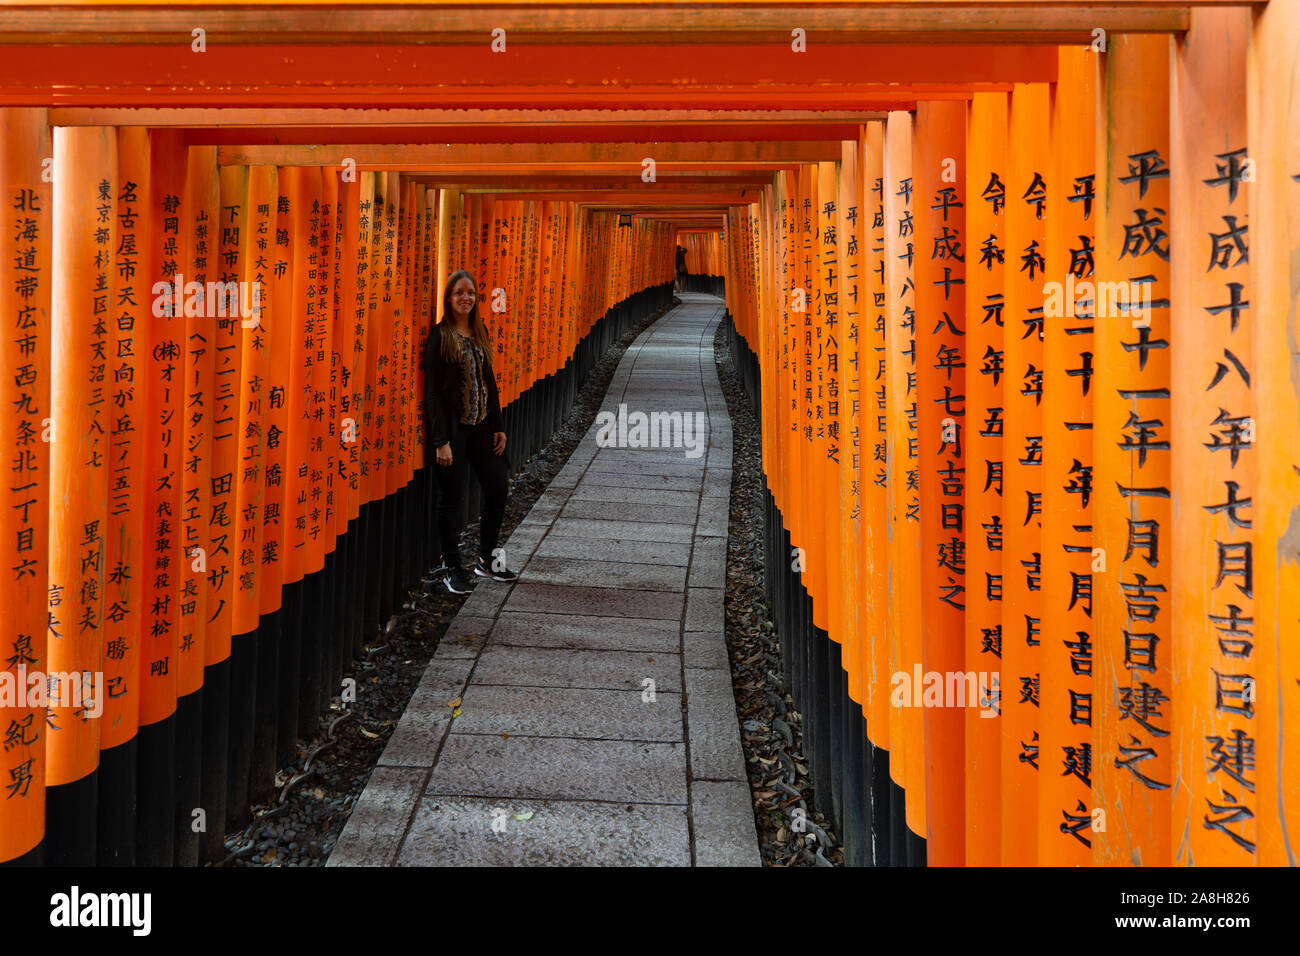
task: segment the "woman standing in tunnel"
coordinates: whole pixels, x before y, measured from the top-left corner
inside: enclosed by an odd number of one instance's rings
[[[508,570],[497,547],[507,494],[506,442],[496,382],[491,363],[491,340],[479,310],[475,283],[469,273],[461,269],[450,276],[443,291],[441,320],[431,328],[424,355],[427,447],[435,450],[438,491],[437,528],[442,555],[441,579],[448,590],[457,595],[470,592],[473,581],[462,567],[459,546],[461,504],[471,466],[483,490],[479,554],[473,572],[498,581],[514,581],[518,575]]]

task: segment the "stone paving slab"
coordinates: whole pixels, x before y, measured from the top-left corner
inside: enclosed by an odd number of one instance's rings
[[[729,530],[729,498],[723,497],[708,497],[701,500],[697,529],[697,534],[727,538]]]
[[[721,588],[692,587],[687,590],[687,598],[684,628],[688,631],[700,631],[714,633],[722,633],[725,626],[724,603],[724,592]]]
[[[425,790],[426,795],[438,794],[530,798],[585,799],[655,803],[687,803],[685,747],[679,743],[564,738],[455,734],[449,735]]]
[[[675,565],[589,560],[578,558],[534,557],[528,563],[530,581],[566,585],[660,591],[684,591],[687,568]]]
[[[686,806],[571,801],[526,801],[438,796],[421,800],[396,865],[406,866],[691,866],[691,850]]]
[[[391,768],[379,766],[373,772],[326,864],[330,866],[391,866],[399,852],[414,807],[421,795],[427,772],[421,769],[405,768]]]
[[[645,542],[621,538],[599,539],[580,537],[548,536],[539,546],[534,555],[546,558],[573,558],[624,563],[652,564],[685,567],[690,563],[691,542],[656,542],[654,548],[647,548]]]
[[[729,468],[711,467],[706,472],[703,497],[723,497],[729,500],[732,480],[732,470]]]
[[[701,475],[707,464],[705,455],[694,459],[685,459],[681,454],[670,456],[649,452],[628,451],[620,452],[602,451],[589,466],[589,471],[624,473],[635,470],[639,474],[663,477],[691,477]]]
[[[680,693],[657,692],[653,703],[644,702],[641,692],[559,687],[513,687],[475,684],[466,694],[462,706],[462,715],[456,719],[456,734],[476,734],[539,737],[633,740],[673,742],[683,742]]]
[[[689,714],[689,737],[691,772],[693,779],[746,781],[746,776],[729,670],[686,668],[686,679]]]
[[[596,486],[622,488],[678,490],[687,491],[698,495],[701,485],[701,475],[678,476],[650,474],[641,472],[631,473],[616,471],[588,471],[584,477],[584,487]]]
[[[732,431],[714,369],[711,342],[723,306],[716,297],[689,293],[625,352],[604,399],[602,411],[681,412],[702,444],[693,448],[598,447],[595,424],[503,546],[520,579],[512,585],[479,579],[440,643],[330,858],[329,865],[725,866],[760,864],[724,636],[724,606]],[[696,410],[706,416],[707,427],[696,432]]]
[[[561,513],[565,518],[589,518],[638,521],[680,525],[689,528],[696,523],[699,510],[698,501],[687,506],[679,506],[648,502],[638,503],[597,501],[582,499],[570,499]]]
[[[601,539],[618,538],[649,542],[689,543],[693,537],[693,528],[689,525],[666,524],[647,521],[612,520],[562,517],[556,519],[551,528],[550,535]]]
[[[720,588],[725,587],[727,547],[727,538],[701,537],[696,540],[687,582],[691,587],[707,587]]]
[[[432,767],[436,759],[436,751],[429,743],[442,739],[452,719],[452,706],[448,703],[463,694],[476,660],[462,658],[443,660],[435,658],[429,665],[379,760],[379,766]]]
[[[505,645],[543,647],[583,648],[591,650],[618,650],[675,653],[680,649],[679,623],[674,620],[644,620],[572,615],[503,611],[498,617],[490,638],[492,646]]]
[[[486,649],[480,657],[474,675],[475,684],[480,684],[607,689],[641,693],[645,680],[652,680],[657,690],[681,693],[681,662],[679,654],[671,652],[626,651],[593,651],[589,649],[543,648],[496,645]]]
[[[521,580],[514,588],[505,607],[514,611],[537,611],[559,613],[583,613],[598,616],[679,620],[682,613],[683,594],[670,592],[649,592],[642,590],[567,586]]]
[[[704,781],[694,781],[691,788],[691,813],[695,829],[696,866],[762,866],[758,848],[751,793],[747,781]]]
[[[693,631],[687,630],[682,636],[684,666],[688,668],[697,668],[730,669],[726,646],[716,640],[716,631]]]
[[[698,490],[686,491],[603,486],[584,482],[581,488],[575,488],[568,504],[580,501],[594,501],[628,503],[636,505],[648,505],[698,508],[700,494]]]

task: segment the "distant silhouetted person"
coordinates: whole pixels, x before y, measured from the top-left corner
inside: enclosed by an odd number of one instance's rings
[[[685,291],[687,268],[686,263],[687,251],[685,247],[678,245],[676,247],[676,274],[675,291]]]

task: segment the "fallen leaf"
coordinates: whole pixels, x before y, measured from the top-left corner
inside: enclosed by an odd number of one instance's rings
[[[525,822],[531,819],[534,815],[534,811],[526,811],[514,814],[514,818],[516,821]]]
[[[276,858],[276,848],[270,848],[261,856],[261,861],[268,864],[273,862]]]
[[[508,740],[509,738],[509,734],[505,732],[502,732],[502,738]]]
[[[462,712],[460,708],[456,707],[451,714],[453,718],[460,716]]]
[[[462,696],[458,696],[453,699],[447,702],[447,706],[454,708],[459,707],[462,701]]]
[[[359,729],[363,735],[369,738],[374,739],[379,737],[380,735],[372,732],[363,727]]]

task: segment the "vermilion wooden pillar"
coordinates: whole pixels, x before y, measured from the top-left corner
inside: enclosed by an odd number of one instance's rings
[[[817,166],[818,201],[814,208],[818,230],[816,291],[817,309],[815,320],[814,447],[819,474],[816,502],[834,502],[838,499],[842,458],[842,442],[838,429],[840,397],[840,309],[837,278],[843,266],[838,229],[838,163],[824,161]],[[841,511],[818,506],[824,572],[820,600],[824,606],[824,625],[828,642],[818,649],[818,655],[827,661],[820,679],[825,700],[818,703],[826,723],[816,741],[823,751],[818,761],[829,768],[829,774],[823,771],[824,784],[818,793],[828,796],[825,803],[836,826],[842,825],[843,767],[838,755],[844,743],[841,737],[844,627],[842,620],[841,593],[845,576],[840,565]]]
[[[965,804],[963,780],[954,770],[965,765],[963,708],[977,708],[989,691],[978,674],[972,682],[965,679],[964,650],[965,611],[970,599],[967,585],[965,495],[967,469],[964,447],[967,432],[966,261],[966,105],[958,101],[918,103],[913,155],[915,240],[916,351],[921,525],[921,658],[923,674],[938,674],[942,682],[939,706],[925,706],[925,785],[927,813],[927,864],[961,866],[965,855]]]
[[[401,220],[399,204],[400,182],[397,172],[384,173],[382,190],[376,189],[376,203],[383,202],[384,225],[379,270],[379,294],[380,308],[378,324],[380,356],[377,389],[378,414],[382,417],[382,425],[376,423],[384,442],[376,461],[383,474],[383,481],[377,488],[377,498],[395,494],[399,485],[399,467],[397,461],[397,424],[400,418],[398,387],[400,375],[398,365],[400,333],[398,327],[402,320],[400,313],[400,279],[398,237]],[[397,541],[389,539],[388,548],[397,548]]]
[[[888,559],[890,590],[890,615],[893,655],[890,665],[891,708],[890,713],[891,777],[905,790],[907,827],[916,835],[926,834],[924,778],[924,723],[922,706],[914,706],[915,693],[902,693],[914,684],[917,669],[921,666],[921,620],[915,609],[920,587],[921,561],[918,398],[916,383],[916,297],[912,274],[915,255],[915,210],[912,161],[913,119],[907,112],[890,112],[884,140],[884,168],[886,332],[888,373],[887,424],[887,467],[890,473]],[[894,702],[895,691],[899,691],[901,702]]]
[[[0,339],[0,399],[8,412],[0,418],[0,445],[12,451],[11,479],[0,512],[0,551],[6,571],[0,584],[0,603],[6,610],[0,633],[0,673],[16,681],[19,673],[47,670],[46,636],[49,559],[50,444],[44,434],[51,411],[51,314],[52,188],[42,177],[42,162],[51,155],[51,137],[44,109],[0,109],[0,178],[5,221],[0,224],[0,317],[6,332]],[[23,859],[36,864],[45,829],[46,731],[43,706],[0,706],[0,720],[11,746],[0,751],[0,862]]]
[[[842,266],[837,231],[838,163],[822,161],[817,167],[818,198],[813,208],[816,226],[814,294],[816,301],[814,317],[814,417],[812,423],[818,482],[815,488],[816,502],[835,501],[839,486],[840,444],[836,431],[831,426],[839,401],[839,330],[838,275]],[[842,643],[843,635],[839,606],[839,593],[843,575],[834,571],[838,563],[841,515],[837,509],[823,507],[817,508],[822,538],[819,550],[823,560],[820,599],[823,617],[821,625],[835,644]]]
[[[1037,839],[1040,865],[1087,865],[1091,860],[1093,751],[1092,610],[1092,498],[1095,493],[1092,464],[1093,335],[1095,298],[1084,284],[1094,281],[1093,238],[1095,178],[1094,130],[1096,54],[1085,48],[1061,47],[1059,77],[1051,99],[1051,164],[1048,176],[1046,281],[1044,306],[1042,598],[1045,627],[1040,638],[1040,777]],[[1064,294],[1075,282],[1081,294],[1076,297]]]
[[[240,446],[238,480],[236,488],[235,523],[237,547],[234,551],[237,576],[233,606],[232,629],[235,634],[249,633],[258,626],[259,600],[263,577],[263,503],[266,491],[264,472],[267,449],[267,413],[270,405],[266,380],[271,338],[271,255],[275,242],[276,167],[255,165],[248,170],[247,216],[241,236],[241,275],[251,293],[256,290],[256,306],[249,320],[255,324],[240,336],[241,364],[238,434]]]
[[[46,777],[48,862],[58,865],[88,865],[95,860],[100,721],[94,714],[104,700],[93,676],[101,672],[112,395],[106,360],[113,303],[118,173],[116,130],[104,127],[57,128],[53,136],[53,252],[51,266],[51,309],[54,316],[52,345],[50,477],[48,671],[83,674],[80,698],[63,682],[49,708]]]
[[[1007,177],[1004,184],[1006,224],[1004,332],[1005,402],[1003,433],[1003,567],[1001,580],[1003,669],[1002,684],[1002,863],[1009,865],[1033,865],[1037,858],[1036,824],[1039,775],[1056,771],[1055,755],[1044,756],[1040,740],[1040,647],[1045,632],[1041,585],[1042,523],[1042,420],[1053,411],[1042,407],[1043,362],[1042,333],[1046,253],[1046,203],[1050,172],[1047,133],[1050,128],[1047,87],[1043,84],[1017,84],[1011,93],[1008,122]]]
[[[414,311],[413,304],[414,284],[411,272],[414,248],[417,240],[415,219],[416,209],[414,184],[404,179],[400,184],[400,224],[399,238],[400,294],[399,303],[401,312],[399,354],[396,356],[400,375],[397,386],[400,394],[400,417],[397,428],[398,446],[399,487],[405,487],[411,479],[413,452],[411,418],[414,408],[411,384],[414,361],[412,350]]]
[[[806,311],[812,307],[805,247],[806,238],[802,212],[808,192],[806,166],[797,166],[790,177],[791,201],[787,254],[790,260],[790,285],[787,291],[791,302],[787,329],[790,364],[789,370],[791,395],[789,445],[790,466],[787,474],[786,503],[792,561],[798,560],[799,585],[805,593],[812,593],[815,561],[807,528],[808,501],[802,491],[811,481],[803,429],[809,413],[806,379],[810,374],[804,343],[805,330],[810,319]],[[797,665],[796,683],[802,695],[803,675],[806,669],[801,660]],[[802,707],[810,706],[797,697],[796,702]]]
[[[204,716],[204,684],[211,611],[208,600],[209,574],[216,566],[211,552],[212,448],[215,404],[216,316],[207,308],[207,283],[219,279],[219,180],[215,146],[187,148],[185,193],[186,213],[182,217],[185,287],[182,396],[181,502],[179,516],[181,561],[176,598],[178,602],[177,752],[176,865],[198,865],[200,853],[195,811],[202,808],[202,731]]]
[[[862,703],[862,627],[860,623],[861,591],[866,571],[860,562],[862,547],[861,475],[863,471],[863,402],[861,390],[864,330],[863,239],[862,165],[856,139],[843,142],[837,202],[837,230],[839,246],[838,299],[839,380],[837,429],[840,462],[837,510],[842,520],[840,546],[833,563],[845,571],[841,576],[839,617],[841,624],[848,697],[855,705],[850,719],[860,720]]]
[[[326,555],[333,550],[328,477],[333,471],[333,448],[330,439],[329,410],[333,321],[333,279],[334,203],[338,182],[331,169],[317,169],[312,179],[313,189],[319,179],[320,188],[314,228],[315,246],[309,253],[308,293],[313,293],[310,332],[307,338],[310,374],[309,379],[309,483],[306,509],[305,574],[315,574],[325,569]],[[318,707],[328,706],[328,688],[321,687]]]
[[[271,345],[271,255],[275,246],[276,166],[248,166],[246,177],[246,199],[240,236],[239,274],[250,297],[250,317],[241,319],[237,340],[241,354],[236,428],[237,452],[231,550],[234,573],[231,620],[233,660],[239,661],[246,652],[252,659],[245,669],[234,668],[235,674],[253,671],[253,684],[242,693],[238,687],[232,690],[232,741],[227,813],[229,825],[238,825],[252,796],[268,788],[266,781],[275,747],[275,724],[269,699],[276,675],[268,670],[276,639],[272,627],[261,628],[260,601],[263,583],[263,516],[266,493],[267,430],[269,403],[267,380]],[[235,716],[241,707],[250,712],[246,729]],[[250,642],[246,650],[239,649],[244,641]]]
[[[362,502],[360,473],[362,438],[364,373],[366,362],[364,266],[367,262],[368,220],[362,222],[361,205],[366,174],[362,173],[356,180],[340,182],[339,202],[343,219],[343,276],[341,296],[344,334],[342,359],[345,372],[343,384],[344,404],[340,421],[340,453],[344,456],[346,480],[345,496],[347,517],[350,522],[357,520]]]
[[[1295,834],[1300,831],[1300,734],[1296,734],[1294,716],[1300,709],[1300,619],[1293,612],[1295,595],[1300,592],[1300,548],[1292,520],[1300,499],[1300,471],[1295,470],[1295,450],[1300,447],[1300,425],[1293,411],[1300,402],[1300,383],[1295,374],[1293,349],[1279,346],[1300,339],[1300,139],[1300,100],[1278,94],[1300,70],[1300,57],[1293,39],[1300,34],[1300,8],[1295,4],[1272,4],[1254,13],[1247,60],[1248,153],[1256,162],[1256,180],[1248,194],[1251,229],[1250,275],[1252,306],[1248,314],[1254,329],[1253,386],[1257,400],[1255,410],[1258,495],[1253,509],[1255,610],[1260,629],[1258,685],[1264,694],[1276,687],[1277,705],[1259,707],[1259,753],[1273,756],[1258,763],[1258,863],[1295,866],[1300,855]]]
[[[1001,423],[1004,419],[1006,379],[1004,334],[1005,198],[1008,97],[1005,93],[976,93],[969,106],[966,181],[966,409],[965,451],[967,464],[966,507],[967,605],[965,615],[965,669],[985,674],[985,706],[966,710],[965,755],[966,795],[966,862],[971,865],[995,865],[1001,860],[1001,715],[1006,705],[1002,657],[1004,640],[999,590],[989,586],[1002,578],[1004,533],[1002,500],[1005,450]]]
[[[177,653],[179,662],[178,697],[194,694],[203,687],[204,645],[210,617],[207,600],[209,568],[213,566],[209,529],[211,492],[216,317],[208,315],[205,294],[182,291],[185,295],[185,321],[183,391],[181,406],[183,429],[181,457],[181,503],[180,520],[181,574],[178,581],[179,636]],[[196,147],[188,150],[186,181],[186,211],[181,226],[185,252],[185,286],[193,282],[206,291],[206,282],[219,280],[218,178],[215,147]]]
[[[890,519],[890,470],[888,464],[888,402],[889,388],[887,323],[889,287],[886,282],[884,122],[873,121],[866,123],[859,141],[863,158],[865,281],[863,368],[862,377],[865,407],[862,507],[864,518],[862,545],[864,639],[869,647],[866,659],[867,731],[872,744],[884,752],[891,751],[891,734],[895,721],[890,704],[893,670],[891,592],[888,570]],[[888,816],[882,811],[872,825],[883,825]]]
[[[362,177],[362,214],[368,218],[368,261],[365,277],[365,308],[366,364],[363,395],[362,464],[362,504],[368,504],[383,498],[384,478],[382,463],[383,440],[382,427],[384,412],[379,403],[378,382],[387,358],[382,352],[382,315],[381,298],[383,246],[386,223],[383,200],[386,173],[378,172]]]
[[[106,378],[111,388],[108,521],[106,529],[104,630],[100,641],[104,678],[100,737],[102,788],[98,806],[99,864],[132,865],[135,861],[137,777],[137,735],[140,705],[139,664],[143,582],[147,574],[143,505],[145,451],[152,436],[146,427],[148,412],[144,370],[147,353],[149,312],[154,296],[145,258],[152,239],[149,230],[149,131],[139,127],[118,130],[119,186],[114,213],[120,231],[112,260],[116,289],[112,303]]]
[[[344,262],[343,235],[343,218],[340,211],[340,179],[336,170],[322,169],[322,233],[328,249],[321,256],[321,306],[324,326],[318,335],[318,344],[323,352],[324,382],[321,441],[325,450],[326,474],[323,479],[321,528],[326,541],[327,560],[343,561],[344,555],[338,539],[347,528],[341,505],[343,484],[340,478],[340,431],[339,427],[342,381],[342,342],[346,304],[342,298]]]
[[[212,316],[211,329],[214,358],[212,412],[212,445],[209,518],[209,563],[208,588],[210,645],[204,649],[209,667],[220,663],[229,656],[237,575],[238,544],[236,530],[237,489],[240,479],[240,455],[239,414],[245,339],[258,332],[250,327],[256,316],[244,317],[243,310],[252,311],[251,295],[235,286],[234,299],[227,302],[226,316]],[[249,167],[224,167],[220,169],[218,217],[211,230],[213,255],[212,272],[216,280],[224,284],[244,282],[242,256],[248,251],[242,236],[247,227]]]
[[[1259,710],[1280,703],[1280,687],[1260,684],[1259,660],[1272,651],[1271,638],[1259,643],[1255,602],[1253,503],[1259,499],[1256,406],[1252,375],[1256,313],[1219,308],[1234,299],[1253,301],[1249,259],[1252,243],[1249,214],[1254,169],[1247,173],[1246,58],[1250,16],[1247,10],[1198,10],[1175,54],[1171,77],[1170,220],[1179,228],[1171,248],[1172,324],[1170,358],[1172,428],[1171,471],[1173,524],[1169,541],[1173,589],[1169,596],[1172,699],[1170,706],[1172,778],[1171,838],[1177,862],[1197,866],[1254,864],[1259,846],[1257,780],[1258,761],[1276,762],[1276,750],[1260,752]]]
[[[176,289],[177,276],[185,273],[186,156],[182,133],[155,129],[150,144],[149,246],[146,262],[152,287],[147,322],[148,331],[145,382],[150,440],[146,443],[144,517],[150,574],[143,577],[143,627],[140,634],[139,789],[136,862],[140,865],[172,865],[173,857],[177,693],[179,678],[179,585],[185,567],[181,546],[185,327],[183,290]]]
[[[1170,647],[1171,525],[1170,299],[1169,252],[1174,236],[1169,211],[1168,37],[1120,36],[1112,37],[1099,74],[1096,186],[1096,265],[1099,299],[1095,309],[1093,509],[1094,544],[1106,568],[1093,573],[1094,685],[1106,691],[1094,695],[1094,795],[1104,828],[1094,832],[1093,861],[1103,865],[1166,865],[1170,864],[1171,702],[1173,693]],[[1143,315],[1127,298],[1148,299],[1149,307]]]
[[[216,860],[224,856],[233,702],[242,712],[232,722],[239,736],[247,718],[242,711],[249,698],[232,685],[233,611],[235,584],[235,513],[239,450],[238,413],[244,329],[242,311],[251,311],[251,300],[239,291],[241,240],[247,197],[247,167],[222,167],[219,172],[219,199],[210,229],[211,277],[221,285],[214,297],[216,309],[208,311],[212,356],[210,498],[207,514],[208,570],[204,584],[208,607],[207,632],[204,647],[205,664],[202,739],[201,799],[205,817],[200,838],[200,860]]]

